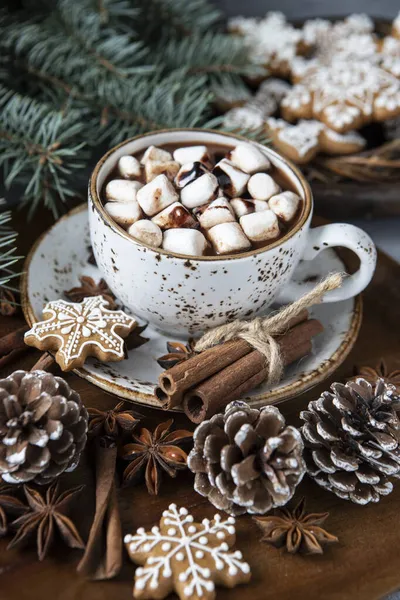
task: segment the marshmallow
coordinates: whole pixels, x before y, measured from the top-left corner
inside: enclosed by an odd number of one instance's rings
[[[239,198],[235,198],[230,201],[230,204],[238,218],[244,215],[262,211],[269,209],[268,203],[264,201],[256,200],[252,200]]]
[[[162,229],[183,228],[199,228],[199,223],[183,205],[179,202],[175,202],[169,206],[155,216],[152,220],[155,223]]]
[[[164,232],[162,249],[172,252],[192,256],[200,256],[204,254],[208,246],[207,240],[200,231],[193,229],[182,229],[179,228],[175,229],[170,229]]]
[[[276,194],[280,193],[280,187],[274,180],[271,176],[265,173],[256,173],[250,177],[247,186],[248,190],[250,194],[254,199],[261,200],[267,200]]]
[[[184,187],[181,192],[181,201],[184,206],[191,209],[209,202],[215,198],[218,190],[218,180],[212,173],[208,172]]]
[[[154,179],[157,175],[164,174],[172,181],[178,172],[180,167],[179,163],[172,161],[163,161],[147,160],[145,165],[145,169],[146,181],[148,183]]]
[[[105,194],[108,201],[113,202],[126,202],[124,203],[135,202],[138,190],[142,188],[143,184],[138,181],[133,181],[122,179],[116,179],[111,181],[106,185]]]
[[[152,145],[147,148],[141,160],[141,164],[145,165],[148,160],[163,162],[170,161],[172,160],[172,156],[170,152],[156,147]]]
[[[244,232],[249,239],[254,242],[260,242],[274,239],[279,236],[280,232],[278,220],[275,214],[272,210],[267,210],[258,213],[254,213],[245,215],[240,218],[240,224]]]
[[[236,197],[241,195],[244,191],[250,176],[238,168],[229,160],[224,158],[216,164],[213,170],[214,175],[218,178],[218,183],[226,195],[230,197]]]
[[[202,175],[208,171],[204,164],[198,161],[194,162],[185,163],[180,169],[176,176],[175,180],[175,184],[178,188],[182,188],[193,181],[198,178]]]
[[[271,166],[270,161],[264,153],[254,145],[249,143],[240,143],[230,152],[229,157],[232,163],[243,171],[250,174],[260,171],[269,170]]]
[[[251,244],[240,226],[237,222],[230,222],[228,223],[222,223],[215,226],[208,231],[208,236],[215,250],[219,254],[227,254],[246,250],[250,248]]]
[[[118,162],[118,170],[120,175],[125,179],[133,179],[141,176],[141,169],[139,161],[133,156],[129,155],[125,155],[120,158]]]
[[[128,233],[137,240],[144,243],[148,245],[156,248],[161,246],[163,239],[163,234],[160,228],[156,224],[149,220],[145,219],[136,222],[128,228]]]
[[[298,195],[290,191],[286,191],[274,196],[270,199],[268,203],[271,210],[281,219],[285,222],[291,221],[294,217],[297,211],[299,205],[300,199]]]
[[[178,195],[173,185],[164,174],[161,174],[140,189],[137,194],[137,201],[147,216],[153,216],[165,208],[179,199]]]
[[[209,204],[206,204],[196,207],[191,211],[194,216],[198,219],[199,219],[200,215],[202,215],[207,208],[208,208]]]
[[[131,225],[137,221],[142,218],[142,211],[138,203],[135,201],[130,203],[118,202],[109,202],[105,204],[104,208],[106,212],[110,215],[115,222],[124,227]]]
[[[218,198],[206,206],[205,209],[199,217],[200,226],[204,229],[209,229],[221,223],[234,222],[236,221],[233,211],[228,201],[224,198]]]
[[[191,146],[179,148],[174,151],[173,156],[174,160],[183,165],[190,162],[200,162],[211,165],[211,161],[208,149],[205,145],[199,145],[197,146]]]

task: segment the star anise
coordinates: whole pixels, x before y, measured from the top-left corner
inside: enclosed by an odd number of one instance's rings
[[[357,377],[361,377],[368,381],[371,385],[375,386],[378,380],[379,379],[383,379],[386,384],[391,384],[395,386],[396,392],[400,394],[400,369],[397,369],[390,372],[388,368],[384,359],[382,358],[379,362],[375,368],[367,366],[363,366],[357,369]]]
[[[92,277],[83,275],[79,278],[81,286],[72,288],[69,290],[64,291],[64,295],[72,302],[81,302],[86,297],[90,297],[102,295],[108,302],[108,308],[111,310],[117,309],[117,305],[114,294],[112,293],[104,279],[100,279],[97,284]]]
[[[305,509],[305,500],[303,497],[293,511],[285,508],[277,510],[274,516],[256,517],[254,519],[265,535],[260,539],[277,547],[281,547],[285,545],[288,552],[294,554],[300,551],[307,554],[323,554],[323,544],[338,542],[338,538],[324,530],[321,526],[329,515],[329,513],[312,513],[306,514]]]
[[[147,327],[147,323],[143,326],[137,326],[125,339],[125,345],[127,350],[132,350],[140,347],[148,342],[150,338],[146,338],[141,335]]]
[[[190,338],[187,344],[179,342],[167,342],[167,347],[168,353],[164,355],[157,359],[158,364],[164,369],[169,369],[176,365],[193,357],[196,353],[194,349],[194,340]]]
[[[17,533],[8,545],[8,549],[25,544],[33,534],[36,534],[37,550],[39,560],[43,560],[47,554],[53,542],[56,529],[64,542],[70,547],[83,549],[85,545],[71,519],[66,516],[75,497],[80,493],[84,486],[76,487],[59,494],[57,481],[49,486],[46,492],[42,494],[36,489],[24,486],[24,491],[30,510],[12,523],[12,527],[17,528]]]
[[[0,292],[0,314],[3,316],[12,316],[17,312],[18,306],[14,294],[11,290],[8,290],[1,287]]]
[[[19,499],[14,496],[14,486],[0,486],[0,538],[7,534],[9,523],[9,517],[11,516],[15,517],[25,512],[28,508]]]
[[[178,470],[187,468],[187,453],[176,444],[180,444],[192,438],[192,432],[184,430],[170,431],[174,420],[169,420],[159,424],[153,432],[143,427],[138,436],[132,435],[134,442],[122,446],[121,457],[132,462],[124,469],[123,480],[124,485],[132,484],[139,480],[144,472],[147,489],[150,494],[157,495],[160,490],[162,470],[172,477],[176,476]]]
[[[123,409],[126,402],[122,401],[117,404],[113,409],[104,411],[94,408],[88,408],[89,418],[88,435],[95,437],[109,437],[116,440],[125,433],[132,432],[139,422],[138,415],[133,411]]]

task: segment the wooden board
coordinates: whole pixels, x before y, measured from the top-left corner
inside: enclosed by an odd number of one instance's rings
[[[250,517],[239,517],[237,524],[237,544],[252,568],[253,576],[251,583],[231,590],[219,588],[217,597],[223,600],[278,600],[300,599],[315,600],[370,600],[377,599],[400,587],[399,557],[396,549],[400,543],[400,529],[398,522],[400,507],[400,482],[391,495],[383,499],[379,504],[362,507],[340,500],[306,479],[296,494],[295,499],[306,496],[309,509],[320,512],[331,511],[326,527],[340,539],[340,543],[327,549],[326,554],[320,557],[291,556],[259,542],[260,532]],[[134,568],[125,553],[123,570],[114,581],[94,583],[86,581],[74,572],[81,553],[57,545],[49,557],[39,564],[33,550],[6,552],[7,540],[0,540],[0,600],[107,600],[111,599],[126,600],[131,599]],[[343,380],[352,375],[355,364],[375,365],[382,356],[386,358],[390,367],[400,366],[400,286],[400,266],[385,255],[380,253],[376,275],[365,295],[365,318],[358,341],[350,355],[330,380]],[[139,526],[149,527],[159,520],[162,511],[172,500],[191,509],[197,520],[214,515],[215,509],[192,489],[193,475],[183,472],[174,481],[165,477],[159,497],[148,496],[144,484],[120,491],[119,498],[124,533],[132,532]],[[87,534],[94,508],[93,475],[89,458],[85,456],[78,470],[62,479],[65,486],[84,482],[87,487],[79,506],[78,522],[83,535]],[[65,379],[81,394],[86,406],[112,408],[116,402],[115,398],[72,374],[67,374]],[[298,412],[328,386],[329,381],[312,390],[279,406],[290,424],[298,425]],[[24,234],[19,237],[24,252],[47,225],[46,218],[39,215],[34,224],[27,224],[21,216],[16,226]],[[15,364],[3,370],[2,377],[17,368],[30,369],[39,354],[32,350]],[[22,318],[0,318],[0,336],[22,324]],[[165,418],[163,412],[141,408],[147,425],[151,426]],[[178,415],[175,423],[188,427],[185,417]]]

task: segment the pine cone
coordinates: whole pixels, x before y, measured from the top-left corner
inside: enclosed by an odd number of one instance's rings
[[[374,386],[361,377],[346,384],[336,383],[331,384],[331,392],[325,391],[318,400],[310,402],[307,410],[302,412],[300,416],[305,422],[301,430],[306,444],[305,456],[308,474],[322,487],[334,493],[339,497],[360,504],[379,501],[381,495],[387,495],[392,491],[393,485],[387,477],[400,477],[400,424],[398,411],[400,407],[400,397],[396,395],[394,386],[386,383],[380,378]]]
[[[19,370],[4,379],[0,380],[0,476],[8,483],[17,484],[30,481],[40,484],[47,484],[67,469],[71,470],[76,467],[87,439],[88,415],[86,409],[82,404],[79,394],[71,389],[64,380],[44,371],[27,372]]]
[[[246,513],[253,514],[263,514],[275,507],[285,505],[293,495],[296,487],[305,473],[305,464],[302,458],[303,444],[300,432],[292,426],[285,426],[284,417],[276,407],[268,406],[259,410],[250,408],[244,401],[234,401],[227,405],[224,414],[218,414],[198,426],[194,434],[194,447],[188,458],[188,466],[195,474],[195,491],[206,497],[217,508],[235,516]]]

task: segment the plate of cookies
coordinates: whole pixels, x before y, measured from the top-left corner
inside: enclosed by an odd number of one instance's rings
[[[380,20],[375,21],[365,14],[353,14],[343,19],[328,19],[316,18],[292,25],[281,12],[269,12],[261,19],[234,17],[228,21],[228,30],[245,39],[254,64],[264,69],[264,76],[248,82],[248,89],[238,98],[224,98],[224,126],[230,130],[255,132],[268,137],[275,148],[303,168],[308,180],[312,184],[318,205],[328,217],[363,216],[364,209],[373,210],[374,202],[386,198],[386,210],[390,211],[390,203],[396,199],[395,184],[399,179],[397,164],[400,114],[400,15],[392,23]],[[368,182],[368,197],[362,197]]]

